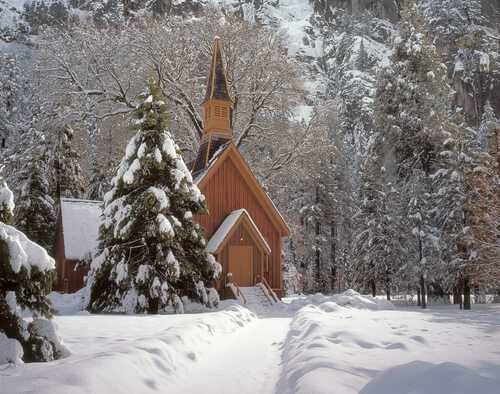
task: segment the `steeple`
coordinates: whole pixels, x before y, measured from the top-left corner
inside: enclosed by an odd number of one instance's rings
[[[214,154],[222,145],[226,145],[232,140],[233,134],[232,126],[233,108],[233,103],[230,97],[222,55],[220,37],[215,37],[212,49],[212,55],[205,99],[202,104],[203,110],[203,134],[197,157],[193,164],[192,172],[195,173],[205,168],[209,163]]]
[[[212,56],[205,98],[203,103],[204,117],[204,134],[216,133],[232,137],[232,116],[233,104],[229,94],[228,86],[222,56],[220,38],[215,37],[212,49]]]

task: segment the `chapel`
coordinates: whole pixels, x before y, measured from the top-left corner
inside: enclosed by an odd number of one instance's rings
[[[203,132],[196,158],[188,166],[192,173],[194,181],[205,196],[209,212],[194,219],[204,228],[208,249],[222,265],[223,273],[215,285],[222,298],[233,298],[235,287],[251,287],[263,282],[278,295],[282,296],[282,238],[290,235],[288,226],[235,144],[233,129],[233,115],[234,105],[231,98],[222,55],[221,41],[217,36],[213,44],[205,97],[203,103]],[[99,222],[99,202],[68,199],[63,199],[58,220],[56,244],[56,256],[59,290],[70,292],[76,291],[83,286],[86,271],[83,267],[75,270],[75,266],[96,247]]]

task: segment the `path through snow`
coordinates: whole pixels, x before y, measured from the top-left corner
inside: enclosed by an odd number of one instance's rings
[[[184,372],[178,381],[173,382],[166,392],[173,393],[237,394],[271,394],[276,392],[276,386],[281,373],[281,353],[283,342],[287,333],[291,318],[267,318],[254,321],[241,329],[226,336],[217,346],[213,346],[204,353],[200,357],[190,370]],[[193,379],[194,375],[199,378]]]

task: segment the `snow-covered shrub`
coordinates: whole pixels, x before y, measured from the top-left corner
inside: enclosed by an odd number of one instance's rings
[[[168,115],[165,101],[156,85],[150,83],[149,90],[142,97],[142,102],[134,113],[136,134],[130,141],[112,184],[112,189],[105,195],[103,224],[100,229],[100,248],[92,262],[87,284],[90,289],[90,300],[88,309],[93,312],[156,313],[172,306],[178,313],[183,310],[181,297],[186,296],[193,301],[209,306],[206,286],[218,276],[220,265],[205,249],[206,242],[200,226],[194,222],[193,216],[206,212],[205,198],[195,184],[168,129]]]
[[[9,363],[18,364],[22,363],[22,358],[24,353],[21,343],[15,339],[8,338],[3,332],[0,332],[0,365]]]
[[[54,261],[41,246],[31,241],[21,232],[6,223],[12,218],[12,211],[14,205],[8,189],[4,182],[0,178],[0,196],[7,196],[8,204],[0,204],[3,208],[0,212],[0,350],[0,364],[8,362],[15,363],[22,361],[30,362],[39,361],[50,361],[64,356],[68,354],[61,341],[57,336],[52,322],[40,317],[51,318],[51,304],[46,296],[50,290],[52,282],[55,265]],[[33,320],[29,325],[19,314],[20,309],[31,311]]]

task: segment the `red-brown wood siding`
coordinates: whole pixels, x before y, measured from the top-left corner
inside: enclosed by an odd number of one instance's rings
[[[211,237],[226,217],[235,210],[243,208],[247,210],[272,250],[269,259],[269,273],[265,276],[273,289],[281,289],[281,239],[279,229],[276,228],[268,214],[261,205],[256,197],[254,192],[248,185],[232,161],[231,157],[227,157],[225,161],[216,169],[212,170],[216,172],[211,174],[210,178],[202,187],[202,193],[205,195],[209,209],[209,215],[203,215],[196,218],[198,223],[204,227],[207,240]]]
[[[73,293],[80,289],[84,286],[84,278],[87,274],[89,270],[87,266],[81,266],[75,270],[78,261],[66,259],[64,245],[64,230],[62,224],[61,216],[59,214],[56,230],[56,235],[55,256],[57,277],[56,282],[54,285],[54,289],[61,292],[66,292]]]
[[[56,227],[55,253],[55,257],[57,277],[53,287],[58,291],[63,291],[63,273],[65,262],[65,256],[64,243],[61,214],[59,215]]]

